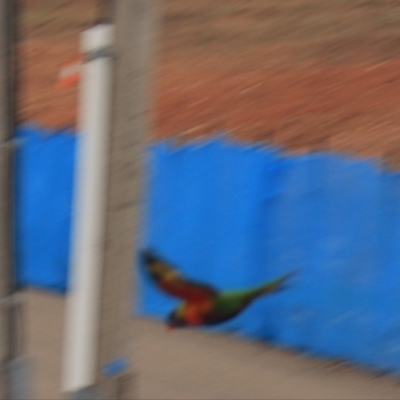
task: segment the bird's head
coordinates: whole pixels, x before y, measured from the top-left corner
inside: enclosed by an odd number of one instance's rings
[[[166,319],[166,322],[168,329],[181,328],[186,326],[187,325],[184,319],[180,314],[179,309],[174,309],[174,310],[170,312]]]
[[[150,265],[155,262],[157,261],[157,260],[154,254],[149,250],[145,250],[141,252],[141,255],[142,259],[146,265]]]

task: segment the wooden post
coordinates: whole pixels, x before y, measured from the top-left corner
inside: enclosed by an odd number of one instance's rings
[[[154,43],[158,29],[157,6],[158,0],[116,0],[115,19],[116,38],[114,91],[109,166],[105,251],[104,256],[102,300],[100,329],[99,380],[111,398],[115,398],[115,382],[102,374],[103,367],[114,360],[125,359],[130,364],[128,347],[132,341],[131,332],[134,293],[136,288],[134,273],[136,266],[136,252],[138,225],[141,208],[141,191],[142,187],[144,145],[146,136],[151,128],[149,112],[151,105],[150,87],[152,72],[154,65]],[[120,394],[121,398],[132,399],[134,395],[132,385],[127,385]],[[124,375],[128,383],[131,373],[128,368]],[[134,365],[134,369],[140,369],[139,365]]]

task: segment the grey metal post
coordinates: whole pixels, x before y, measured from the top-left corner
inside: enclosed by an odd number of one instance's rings
[[[0,4],[0,299],[7,299],[11,295],[12,291],[11,277],[12,271],[12,253],[11,230],[11,222],[10,218],[11,204],[10,198],[11,150],[10,142],[12,135],[12,126],[9,93],[10,95],[10,87],[9,83],[10,75],[10,39],[7,19],[9,12],[9,3],[3,0]],[[12,357],[10,346],[12,338],[12,325],[10,315],[10,310],[7,306],[7,301],[3,300],[3,305],[0,305],[0,399],[8,399],[11,395],[11,380],[10,376],[9,363]]]
[[[21,399],[28,398],[26,387],[25,364],[19,353],[20,349],[17,342],[19,336],[16,324],[16,289],[14,281],[14,231],[13,227],[14,213],[13,166],[14,144],[13,137],[15,126],[15,72],[16,68],[15,55],[15,38],[16,0],[1,0],[0,5],[0,399]]]

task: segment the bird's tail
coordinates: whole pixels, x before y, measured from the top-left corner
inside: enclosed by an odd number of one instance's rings
[[[262,295],[275,293],[286,289],[287,287],[287,282],[296,275],[298,274],[298,271],[293,271],[273,280],[259,287],[256,291],[256,295],[258,296]]]

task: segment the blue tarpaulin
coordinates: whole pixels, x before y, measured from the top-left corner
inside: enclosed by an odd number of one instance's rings
[[[17,138],[21,140],[16,153],[16,229],[17,239],[16,244],[17,280],[20,285],[46,288],[57,291],[64,291],[67,286],[72,208],[72,200],[75,160],[76,136],[67,131],[52,132],[33,126],[23,126],[17,130]]]
[[[341,357],[385,370],[400,371],[400,235],[400,174],[389,173],[373,162],[330,153],[319,153],[289,157],[276,150],[252,146],[234,145],[221,137],[202,144],[191,144],[177,149],[167,142],[157,144],[150,150],[147,217],[144,245],[154,249],[189,277],[212,284],[221,290],[251,287],[295,269],[301,272],[287,291],[258,300],[237,318],[214,329],[233,331],[240,335],[257,339],[267,339],[280,345],[330,357]],[[163,319],[178,302],[159,291],[142,271],[141,276],[141,293],[138,312]]]
[[[373,161],[360,160],[333,153],[317,153],[299,156],[286,156],[277,148],[234,144],[220,136],[207,142],[176,147],[170,142],[159,142],[149,148],[147,160],[148,176],[143,220],[142,245],[151,248],[175,265],[188,277],[211,284],[222,290],[251,287],[295,269],[301,271],[286,291],[256,301],[238,317],[214,329],[230,331],[242,336],[272,341],[280,345],[330,357],[342,357],[384,370],[400,373],[400,174],[387,172]],[[76,137],[65,131],[49,137],[38,128],[24,127],[19,130],[19,136],[24,140],[17,154],[17,233],[18,279],[21,284],[64,291],[67,287]],[[165,295],[157,289],[140,268],[140,291],[137,313],[162,319],[177,304],[176,300]]]

